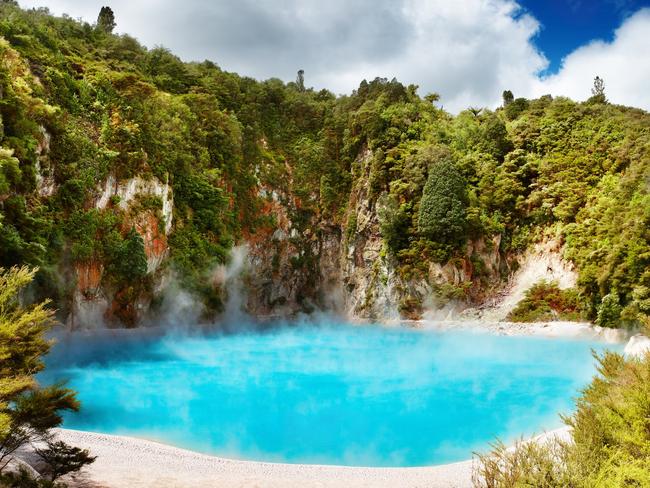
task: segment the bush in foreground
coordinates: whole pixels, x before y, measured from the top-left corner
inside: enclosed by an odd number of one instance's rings
[[[500,442],[495,443],[491,452],[485,455],[479,455],[479,468],[474,471],[472,479],[474,486],[480,488],[535,487],[535,488],[566,487],[573,486],[569,471],[563,463],[569,448],[568,444],[556,439],[552,439],[542,443],[522,441],[518,442],[515,447],[510,449]]]
[[[577,411],[572,415],[564,418],[565,423],[572,428],[573,442],[565,443],[555,438],[545,443],[520,442],[513,449],[508,449],[498,442],[490,453],[478,455],[478,462],[473,477],[474,486],[478,488],[563,487],[589,488],[606,487],[650,487],[650,353],[641,359],[626,359],[617,353],[608,353],[598,358],[598,375],[576,401]]]
[[[51,344],[44,335],[53,323],[53,312],[47,308],[47,302],[29,307],[22,306],[19,295],[31,282],[36,271],[23,267],[6,271],[0,268],[0,487],[59,486],[55,482],[60,476],[73,472],[94,461],[88,452],[54,441],[49,430],[62,424],[61,411],[78,411],[79,405],[74,392],[59,385],[40,387],[34,377],[44,366],[41,357],[48,352]],[[28,445],[38,446],[35,451],[46,467],[42,470],[45,477],[35,479],[26,471],[10,472],[6,469],[17,451]],[[33,483],[26,483],[29,478]]]

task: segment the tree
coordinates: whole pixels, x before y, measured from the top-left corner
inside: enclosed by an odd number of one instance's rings
[[[19,404],[28,395],[37,388],[33,375],[43,368],[40,357],[50,348],[43,335],[52,322],[52,313],[46,309],[46,302],[30,309],[24,309],[18,305],[18,293],[31,282],[35,272],[24,268],[13,268],[7,272],[0,268],[0,356],[1,360],[0,365],[0,472],[14,452],[31,439],[29,425],[23,425]]]
[[[467,184],[460,171],[453,161],[448,157],[434,164],[430,170],[428,178],[423,190],[423,194],[420,204],[418,227],[422,236],[434,242],[453,245],[461,243],[465,239],[466,221],[466,211],[468,203]]]
[[[514,97],[513,93],[509,90],[505,90],[502,94],[503,102],[503,106],[506,107],[514,101]]]
[[[193,78],[186,66],[178,57],[174,55],[167,49],[160,46],[156,46],[148,52],[145,58],[145,70],[152,77],[154,82],[159,88],[172,93],[182,93],[187,92],[194,82]]]
[[[0,474],[12,459],[15,452],[27,444],[45,442],[51,449],[50,456],[56,456],[60,449],[64,457],[77,451],[61,442],[53,443],[49,430],[60,425],[62,421],[61,411],[78,411],[79,404],[72,391],[59,385],[40,387],[34,377],[44,366],[41,358],[50,349],[50,343],[44,335],[53,323],[53,312],[47,308],[48,302],[26,307],[21,306],[18,298],[21,291],[30,284],[37,270],[23,267],[0,271]],[[68,465],[68,472],[77,470],[90,461],[89,457],[84,461],[77,455],[75,463]]]
[[[299,91],[303,92],[305,91],[304,76],[304,70],[300,69],[297,73],[296,84]]]
[[[299,197],[306,203],[313,199],[318,200],[320,196],[318,194],[321,178],[324,173],[323,168],[323,148],[321,144],[308,137],[301,137],[295,144],[292,151],[296,161],[295,168],[293,176],[294,180],[294,190]]]
[[[529,105],[529,100],[520,97],[513,100],[506,105],[504,105],[505,109],[506,118],[511,121],[515,119],[520,115],[527,109]]]
[[[604,96],[604,80],[598,76],[596,76],[594,80],[594,85],[591,91],[592,91],[592,95],[597,96]]]
[[[132,283],[144,277],[147,273],[147,260],[142,236],[136,230],[133,225],[125,237],[123,241],[119,243],[112,253],[111,265],[109,269],[118,279],[118,281],[125,283]]]
[[[503,161],[504,157],[512,148],[512,144],[509,139],[507,129],[505,123],[494,113],[489,112],[482,117],[479,134],[480,136],[476,143],[476,147],[481,149],[481,151],[490,154],[498,161]]]
[[[35,452],[47,465],[45,471],[51,482],[69,473],[78,471],[85,466],[95,461],[96,457],[91,456],[88,450],[84,450],[76,447],[70,446],[61,441],[57,441],[47,440],[45,448],[36,448]]]
[[[101,30],[109,34],[112,33],[116,25],[115,20],[114,14],[111,8],[107,6],[103,6],[100,11],[97,21],[97,27]]]
[[[592,94],[590,101],[595,102],[602,103],[606,103],[605,89],[604,80],[597,75],[594,79],[594,83],[591,90]]]
[[[604,296],[598,309],[596,321],[597,324],[602,327],[609,327],[616,328],[619,324],[622,309],[619,298],[617,293],[612,292]]]
[[[439,94],[435,92],[432,92],[425,95],[424,99],[428,102],[432,104],[440,100],[440,96]]]
[[[408,246],[409,228],[412,220],[406,211],[405,205],[400,205],[393,197],[385,193],[379,197],[377,204],[377,213],[380,225],[380,232],[383,239],[391,253],[395,254]]]

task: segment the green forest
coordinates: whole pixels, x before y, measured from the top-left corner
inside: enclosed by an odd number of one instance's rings
[[[291,219],[301,232],[318,234],[326,226],[339,228],[344,239],[354,237],[357,216],[350,211],[351,197],[361,181],[369,185],[368,204],[377,209],[385,254],[403,277],[423,275],[429,262],[445,263],[463,254],[468,241],[500,235],[499,253],[513,256],[548,234],[562,238],[565,256],[579,271],[578,289],[571,290],[571,312],[609,327],[634,325],[647,320],[650,309],[650,115],[642,110],[609,104],[601,83],[585,103],[548,95],[532,101],[503,92],[503,105],[495,110],[470,108],[454,116],[443,109],[437,93],[418,94],[418,87],[382,78],[362,82],[350,96],[308,88],[308,73],[298,72],[296,82],[260,81],[223,70],[212,61],[185,63],[164,47],[147,48],[128,35],[113,35],[114,18],[101,15],[97,25],[50,15],[46,9],[22,10],[13,2],[2,1],[0,11],[0,267],[38,266],[34,289],[35,299],[51,298],[60,312],[69,308],[74,279],[64,278],[75,263],[100,262],[104,269],[102,281],[127,302],[151,288],[142,239],[115,198],[102,210],[91,205],[98,184],[107,178],[154,177],[171,185],[174,195],[173,226],[169,239],[170,259],[168,263],[186,286],[217,310],[221,304],[204,270],[228,259],[229,248],[261,229],[274,227],[274,215],[262,212],[274,189],[291,196]],[[159,213],[161,200],[146,197],[138,205]],[[44,179],[51,181],[52,192],[38,190]],[[310,267],[309,259],[301,259],[294,266]],[[473,264],[480,275],[479,258]]]

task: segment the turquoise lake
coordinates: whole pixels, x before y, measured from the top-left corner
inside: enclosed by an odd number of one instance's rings
[[[355,326],[330,322],[322,324],[283,325],[237,333],[103,333],[90,336],[75,334],[60,338],[47,360],[48,369],[38,377],[43,384],[65,379],[79,394],[83,410],[65,417],[64,427],[145,438],[211,454],[235,458],[281,462],[377,466],[418,466],[454,462],[470,458],[473,452],[485,450],[497,437],[506,442],[562,426],[558,413],[571,413],[574,399],[596,371],[591,351],[622,348],[593,341],[496,336],[484,333],[458,332],[435,332],[375,326]]]

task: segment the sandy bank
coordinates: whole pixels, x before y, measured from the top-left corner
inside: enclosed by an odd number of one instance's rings
[[[342,488],[391,487],[465,488],[471,486],[472,461],[432,467],[416,468],[372,468],[270,463],[226,459],[202,454],[140,439],[62,429],[56,432],[65,441],[76,446],[89,449],[97,458],[94,464],[87,468],[75,482],[69,482],[72,487],[136,488],[145,487],[170,488],[233,488],[237,487],[284,488],[338,487]]]
[[[499,321],[466,320],[451,320],[447,321],[431,320],[398,321],[402,324],[424,330],[439,331],[446,331],[459,330],[490,333],[498,335],[517,336],[532,336],[554,338],[578,339],[587,340],[597,340],[609,343],[624,343],[628,341],[631,335],[628,331],[621,329],[615,329],[599,327],[587,322],[554,321],[526,323]]]
[[[61,439],[76,446],[88,449],[98,457],[96,461],[73,480],[67,480],[72,488],[139,488],[143,487],[170,488],[375,488],[471,488],[472,461],[437,466],[412,468],[373,468],[270,463],[227,459],[202,454],[142,439],[63,429],[57,429],[57,434]],[[535,437],[536,442],[553,436],[568,437],[568,430],[564,428]]]
[[[72,488],[276,488],[470,488],[472,484],[472,461],[420,468],[373,468],[295,464],[264,463],[255,461],[242,461],[211,456],[153,442],[134,438],[63,429],[57,429],[57,435],[66,442],[89,450],[97,457],[96,461],[73,480],[67,480]],[[534,441],[541,442],[554,435],[565,439],[569,437],[568,427],[537,436]]]

